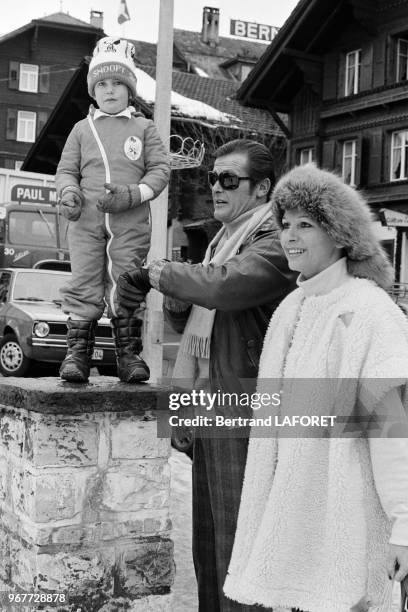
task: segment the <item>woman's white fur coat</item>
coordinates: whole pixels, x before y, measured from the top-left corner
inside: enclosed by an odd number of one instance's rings
[[[408,465],[398,485],[392,483],[393,474],[381,475],[381,453],[398,452],[397,440],[348,437],[325,439],[307,438],[257,437],[259,431],[252,429],[235,542],[224,590],[231,599],[250,604],[257,603],[267,607],[297,608],[310,612],[348,612],[365,594],[388,611],[389,583],[385,568],[386,550],[391,532],[396,543],[408,545]],[[289,405],[291,413],[315,415],[351,414],[358,398],[369,412],[374,410],[379,400],[393,387],[402,385],[407,400],[406,386],[408,370],[408,324],[403,314],[383,290],[370,281],[347,276],[345,260],[340,260],[329,274],[344,274],[343,282],[327,293],[307,296],[300,287],[284,300],[273,316],[265,339],[259,374],[259,390],[271,393],[283,390],[282,415]],[[315,379],[315,384],[293,384],[296,378]],[[400,449],[407,459],[407,440],[403,439]]]

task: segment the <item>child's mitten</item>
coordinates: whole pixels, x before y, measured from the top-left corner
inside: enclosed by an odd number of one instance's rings
[[[83,195],[79,187],[73,186],[67,186],[63,191],[59,202],[60,208],[60,212],[64,217],[70,221],[76,221],[80,218],[82,210],[83,200]]]
[[[103,186],[110,192],[105,194],[102,198],[98,199],[97,208],[101,211],[107,213],[119,213],[136,207],[141,204],[141,194],[139,186],[135,184],[133,185],[118,185],[110,183],[107,183]]]

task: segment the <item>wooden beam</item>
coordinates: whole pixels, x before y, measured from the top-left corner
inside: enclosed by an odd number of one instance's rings
[[[313,37],[311,37],[304,51],[307,52],[313,47],[317,39],[318,40],[322,33],[328,26],[333,19],[338,16],[339,12],[343,9],[344,5],[344,1],[340,0],[330,14],[327,19],[323,22],[319,28],[315,33]]]
[[[256,98],[251,96],[249,99],[248,104],[257,108],[263,108],[271,112],[272,102],[265,99]],[[274,112],[279,112],[287,114],[289,113],[291,109],[289,105],[277,105],[273,104]],[[278,108],[275,107],[278,106]]]
[[[282,54],[292,57],[296,59],[302,59],[300,60],[321,64],[323,63],[323,58],[320,56],[295,49],[287,47],[288,48],[283,49]]]
[[[268,109],[272,116],[274,120],[278,125],[287,138],[289,139],[293,136],[292,135],[289,129],[285,123],[283,121],[272,105],[268,105]]]

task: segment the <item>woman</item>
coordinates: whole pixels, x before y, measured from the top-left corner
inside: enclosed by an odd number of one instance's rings
[[[390,610],[391,578],[401,580],[408,571],[408,439],[354,433],[321,439],[278,437],[260,438],[252,430],[235,542],[224,590],[230,598],[245,603],[256,603],[276,609],[294,609],[306,612],[346,612],[361,610]],[[346,416],[356,409],[372,418],[381,407],[381,414],[393,414],[392,420],[406,422],[402,403],[407,401],[408,347],[408,324],[405,316],[382,289],[392,283],[392,269],[373,232],[369,209],[360,195],[334,175],[310,165],[294,168],[278,182],[272,198],[275,216],[281,228],[281,241],[291,269],[299,271],[298,288],[283,301],[272,318],[265,340],[260,364],[258,390],[282,389],[281,415],[291,410],[291,398],[303,390],[302,409],[305,414],[337,415],[339,404]],[[294,384],[299,377],[308,380]]]

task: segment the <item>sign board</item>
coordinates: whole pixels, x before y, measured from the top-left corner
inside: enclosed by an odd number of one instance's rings
[[[256,22],[247,22],[240,20],[230,20],[230,33],[231,35],[249,38],[255,40],[270,42],[275,37],[279,30],[278,27],[255,23]]]
[[[404,213],[384,208],[379,211],[380,218],[382,223],[390,227],[395,227],[408,228],[408,215]]]
[[[11,194],[11,201],[47,204],[56,204],[57,198],[56,189],[51,187],[36,186],[25,184],[17,184],[12,187]]]

